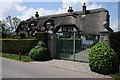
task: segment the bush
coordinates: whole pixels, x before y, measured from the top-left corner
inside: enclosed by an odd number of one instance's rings
[[[37,47],[36,45],[34,49],[33,47],[29,53],[30,58],[36,61],[44,61],[49,59],[49,54],[47,53],[47,49],[44,43],[40,41],[37,45]]]
[[[109,38],[111,40],[109,40],[111,48],[116,52],[119,58],[119,62],[120,62],[120,32],[113,32],[115,33],[110,33]],[[119,64],[120,64],[120,63],[119,63]]]
[[[20,36],[20,39],[25,39],[26,38],[26,34],[24,33],[22,33],[18,36]]]
[[[101,43],[98,43],[94,46],[92,47],[88,57],[89,63],[89,65],[92,71],[104,74],[108,74],[112,73],[117,72],[119,67],[118,66],[118,56],[117,55],[113,50],[108,43],[103,42],[99,42]]]
[[[33,39],[1,39],[2,45],[2,52],[7,53],[14,53],[18,54],[19,52],[24,53],[29,53],[30,50],[37,44],[37,40]]]
[[[44,32],[39,32],[35,34],[35,38],[38,40],[43,42],[46,43],[48,42],[48,33]]]

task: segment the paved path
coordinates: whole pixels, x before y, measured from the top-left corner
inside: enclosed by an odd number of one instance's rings
[[[88,62],[88,55],[90,51],[90,49],[85,49],[87,50],[84,50],[80,52],[75,54],[75,60],[79,61]],[[74,58],[74,55],[71,55],[70,57],[71,59]]]
[[[71,71],[66,70],[57,68],[44,65],[29,63],[21,62],[13,60],[2,58],[2,77],[5,78],[103,78],[105,77],[97,76],[87,73],[83,73]]]

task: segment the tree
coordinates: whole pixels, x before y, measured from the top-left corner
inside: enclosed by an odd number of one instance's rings
[[[0,37],[2,38],[6,38],[9,34],[10,36],[10,30],[5,27],[7,26],[6,23],[3,21],[5,20],[1,21],[0,22]]]
[[[19,18],[15,17],[12,18],[14,29],[16,30],[17,27],[21,21]]]
[[[11,16],[7,16],[6,18],[0,21],[0,35],[1,33],[3,38],[5,34],[7,37],[13,37],[11,36],[15,35],[15,31],[21,20],[19,18],[15,17],[12,18]]]
[[[9,16],[7,18],[6,16],[6,20],[5,18],[7,24],[8,24],[10,29],[12,33],[14,33],[17,27],[21,21],[19,18],[15,17],[11,18],[13,17]]]

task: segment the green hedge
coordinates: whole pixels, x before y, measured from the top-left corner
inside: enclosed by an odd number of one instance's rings
[[[119,62],[120,62],[120,32],[113,32],[115,33],[110,33],[109,37],[110,41],[109,39],[110,43],[110,45],[112,49],[116,52],[119,58]],[[119,64],[120,64],[120,63],[119,63]]]
[[[33,39],[1,39],[2,43],[2,52],[7,53],[13,53],[18,54],[19,52],[24,53],[29,53],[29,52],[33,47],[37,45],[37,40]]]
[[[45,45],[48,41],[48,37],[49,33],[43,32],[39,32],[35,34],[35,38],[39,41],[41,41],[45,43]]]

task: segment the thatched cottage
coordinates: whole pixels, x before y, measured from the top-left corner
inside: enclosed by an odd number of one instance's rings
[[[86,10],[86,6],[84,2],[84,5],[81,7],[83,7],[83,11],[74,11],[71,6],[70,8],[69,6],[68,13],[56,14],[55,15],[41,16],[38,15],[38,12],[36,12],[35,16],[37,17],[35,18],[32,17],[32,18],[25,20],[27,21],[22,21],[19,25],[16,30],[17,35],[18,35],[22,32],[25,32],[27,37],[28,36],[35,35],[33,34],[40,31],[44,32],[55,33],[74,32],[74,31],[78,32],[79,35],[80,33],[82,40],[83,38],[83,43],[85,40],[87,44],[88,43],[92,43],[89,39],[91,38],[89,37],[94,37],[95,39],[99,39],[100,37],[100,33],[113,32],[113,30],[109,27],[110,21],[109,22],[110,18],[109,11],[103,8],[96,9],[90,10]],[[87,42],[87,40],[88,40],[90,41]]]

